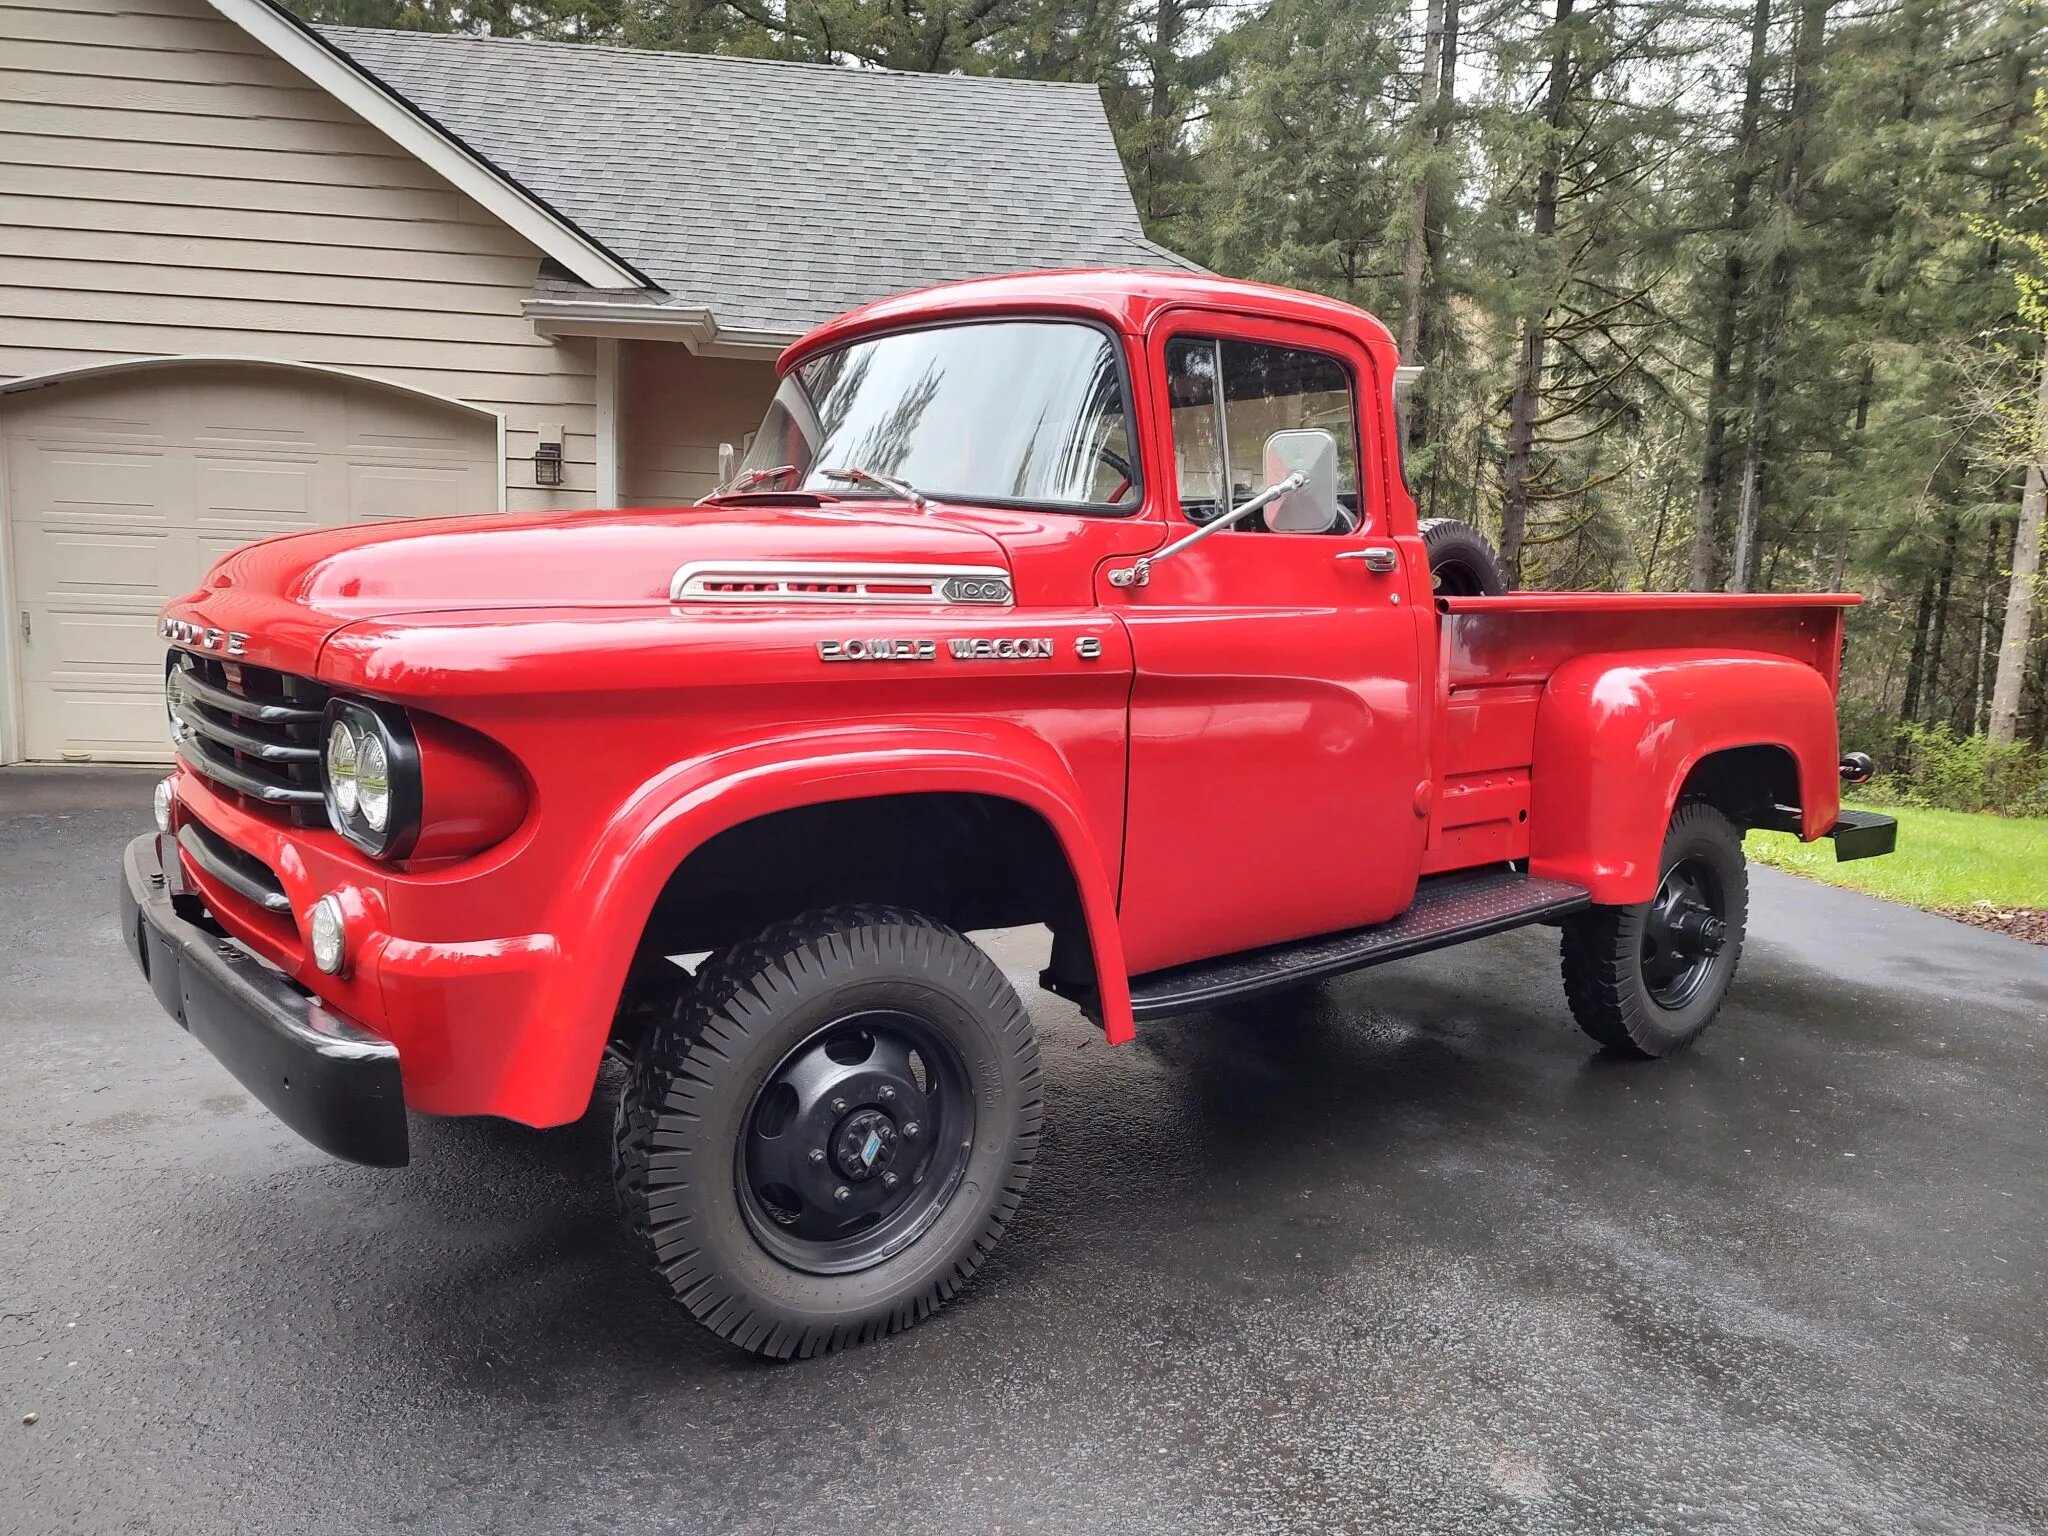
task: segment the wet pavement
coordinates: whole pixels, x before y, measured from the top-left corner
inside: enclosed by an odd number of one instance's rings
[[[763,1365],[700,1332],[633,1266],[604,1173],[612,1082],[583,1122],[542,1134],[503,1124],[415,1121],[414,1166],[388,1174],[331,1163],[280,1127],[157,1010],[110,920],[120,843],[147,824],[147,775],[0,772],[0,1532],[483,1532],[2014,1531],[2048,1530],[2048,951],[1765,871],[1755,876],[1754,936],[1727,1014],[1689,1058],[1629,1065],[1598,1057],[1566,1017],[1550,930],[1528,929],[1259,1005],[1156,1026],[1114,1051],[1065,1004],[1027,989],[1048,1060],[1051,1134],[1023,1217],[962,1300],[909,1334],[817,1363]],[[1022,987],[1037,965],[1028,933],[992,945]]]

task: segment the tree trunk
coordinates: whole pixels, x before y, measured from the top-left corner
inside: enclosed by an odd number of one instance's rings
[[[1548,336],[1550,296],[1545,297],[1541,311],[1524,318],[1515,383],[1509,404],[1500,555],[1512,585],[1520,585],[1522,548],[1532,499],[1530,482],[1534,453],[1535,424],[1539,411]],[[1555,32],[1543,114],[1545,132],[1539,160],[1532,225],[1539,253],[1546,252],[1555,235],[1564,120],[1571,84],[1572,36],[1569,26],[1574,0],[1555,0]],[[1537,256],[1538,280],[1547,275],[1548,255]]]
[[[1956,545],[1959,530],[1956,515],[1951,513],[1947,522],[1941,560],[1937,575],[1933,631],[1930,643],[1922,711],[1927,724],[1934,725],[1940,718],[1940,685],[1947,635]]]
[[[1142,223],[1148,232],[1157,232],[1164,221],[1181,210],[1165,206],[1169,200],[1164,193],[1173,144],[1179,131],[1175,93],[1176,54],[1187,22],[1184,0],[1156,0],[1149,18],[1149,36],[1145,37],[1144,52],[1150,75],[1150,87],[1141,152],[1137,158]]]
[[[1905,691],[1898,717],[1901,725],[1918,718],[1921,695],[1921,683],[1927,645],[1933,599],[1933,581],[1931,576],[1923,579],[1915,616],[1912,646],[1908,659]]]
[[[1657,521],[1648,557],[1644,564],[1640,585],[1644,591],[1653,590],[1656,566],[1662,550],[1669,519],[1672,496],[1672,478],[1667,474],[1660,477],[1660,490]]]
[[[1749,53],[1731,189],[1728,240],[1717,295],[1707,397],[1703,414],[1700,471],[1694,510],[1694,534],[1690,571],[1690,590],[1705,591],[1713,586],[1721,495],[1727,467],[1728,406],[1741,296],[1746,272],[1745,246],[1755,179],[1755,156],[1764,80],[1767,69],[1770,0],[1755,0],[1751,20]]]
[[[1980,583],[1980,606],[1978,632],[1975,651],[1974,684],[1968,734],[1978,734],[1985,730],[1991,654],[1991,598],[1999,566],[2001,520],[1993,518],[1988,526],[1985,558]]]
[[[1410,195],[1409,226],[1404,253],[1403,272],[1404,305],[1400,338],[1401,360],[1410,365],[1420,365],[1427,249],[1426,231],[1430,212],[1430,189],[1434,144],[1433,131],[1439,93],[1445,0],[1428,0],[1416,113],[1423,146]]]
[[[2035,606],[2035,582],[2039,572],[2044,519],[2048,517],[2048,338],[2044,338],[2036,400],[2034,452],[2026,472],[1991,707],[1989,734],[1993,744],[2011,744],[2017,736],[2022,684],[2026,675]]]
[[[1439,293],[1446,211],[1456,205],[1457,181],[1443,181],[1449,162],[1455,112],[1461,0],[1440,0],[1442,16],[1433,123],[1429,139],[1429,171],[1432,200],[1419,222],[1423,247],[1423,283],[1416,321],[1414,361],[1426,367],[1440,363],[1437,340]],[[1432,381],[1427,372],[1415,382],[1411,406],[1406,413],[1406,443],[1412,452],[1426,447],[1435,434],[1435,415],[1430,408]],[[1434,516],[1443,455],[1434,455],[1425,492],[1426,516]],[[1432,10],[1440,1],[1431,0]]]
[[[1773,430],[1780,348],[1790,315],[1794,239],[1807,188],[1806,156],[1819,108],[1817,74],[1830,0],[1802,0],[1793,54],[1791,91],[1777,181],[1781,231],[1769,264],[1765,312],[1759,336],[1751,396],[1750,430],[1745,452],[1729,591],[1742,592],[1750,588],[1757,546],[1760,542],[1765,498],[1764,482]]]

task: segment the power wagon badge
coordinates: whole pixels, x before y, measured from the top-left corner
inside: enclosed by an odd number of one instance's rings
[[[929,661],[937,658],[938,642],[932,639],[902,638],[851,639],[818,641],[819,658],[826,662],[889,661]],[[963,637],[946,640],[947,651],[955,660],[1047,660],[1055,655],[1054,641],[1047,637]]]

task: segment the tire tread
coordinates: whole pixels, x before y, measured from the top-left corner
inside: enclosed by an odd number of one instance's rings
[[[1594,906],[1569,917],[1562,926],[1561,975],[1570,1011],[1582,1030],[1602,1046],[1636,1057],[1649,1058],[1673,1054],[1691,1044],[1718,1013],[1719,1003],[1683,1037],[1672,1041],[1659,1026],[1658,1009],[1641,984],[1636,947],[1640,907]],[[1672,817],[1666,841],[1698,829],[1733,850],[1731,908],[1747,915],[1747,879],[1739,832],[1721,811],[1701,799],[1682,802]],[[1729,979],[1739,966],[1746,923],[1731,923]]]
[[[947,926],[907,909],[861,903],[816,911],[776,924],[709,961],[673,1007],[649,1029],[615,1111],[613,1165],[614,1191],[636,1247],[682,1305],[705,1327],[742,1348],[776,1358],[809,1357],[900,1330],[934,1312],[974,1275],[1022,1204],[1041,1138],[1044,1082],[1028,1015],[1004,975],[985,954]],[[754,1030],[769,1026],[806,986],[828,984],[835,971],[855,972],[865,964],[907,962],[944,960],[946,976],[958,980],[969,966],[961,989],[980,1000],[1024,1067],[1018,1075],[1021,1129],[990,1209],[947,1268],[918,1293],[901,1299],[883,1316],[809,1325],[766,1319],[705,1260],[689,1229],[693,1218],[673,1211],[687,1185],[688,1139],[667,1123],[701,1121],[698,1104],[721,1089],[721,1066],[729,1066]]]

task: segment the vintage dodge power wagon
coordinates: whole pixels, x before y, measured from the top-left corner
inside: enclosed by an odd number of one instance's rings
[[[1534,922],[1561,927],[1564,996],[1583,1029],[1610,1052],[1660,1058],[1694,1041],[1723,1004],[1745,935],[1744,828],[1833,838],[1840,858],[1891,851],[1889,820],[1842,810],[1835,699],[1847,597],[1507,593],[1486,543],[1465,524],[1419,522],[1400,469],[1395,344],[1378,321],[1334,300],[1210,277],[1100,271],[981,280],[880,302],[827,323],[783,354],[773,404],[727,482],[697,506],[363,526],[270,539],[233,553],[162,617],[175,771],[157,788],[157,829],[126,848],[121,925],[160,1004],[281,1119],[330,1154],[380,1166],[407,1162],[408,1112],[559,1125],[588,1113],[607,1052],[628,1065],[614,1120],[613,1178],[629,1228],[675,1300],[727,1340],[769,1356],[807,1355],[903,1328],[970,1278],[1018,1208],[1041,1139],[1041,1070],[1029,1016],[1004,974],[966,934],[1033,924],[1051,932],[1042,981],[1121,1044],[1137,1027]]]

